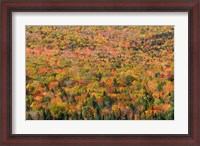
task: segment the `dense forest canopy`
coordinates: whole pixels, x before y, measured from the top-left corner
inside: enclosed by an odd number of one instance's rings
[[[26,26],[26,119],[29,120],[173,120],[174,118],[174,26]]]

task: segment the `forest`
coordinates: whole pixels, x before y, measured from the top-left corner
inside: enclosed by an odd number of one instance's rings
[[[26,120],[174,120],[174,26],[26,26]]]

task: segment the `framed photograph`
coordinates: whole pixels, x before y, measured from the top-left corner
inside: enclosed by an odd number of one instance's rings
[[[119,145],[170,145],[196,146],[200,145],[200,123],[199,77],[199,13],[199,1],[194,0],[188,1],[182,0],[168,1],[164,0],[150,1],[97,1],[84,0],[68,1],[49,1],[45,0],[39,1],[35,0],[25,1],[21,0],[13,1],[1,1],[1,84],[0,93],[1,107],[0,111],[1,117],[0,139],[1,145]]]

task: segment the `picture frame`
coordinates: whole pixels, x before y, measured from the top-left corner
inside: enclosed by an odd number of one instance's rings
[[[21,0],[14,1],[2,1],[1,4],[1,71],[0,97],[1,105],[0,111],[1,115],[0,125],[1,123],[1,134],[0,139],[1,145],[79,145],[149,145],[169,145],[196,146],[200,145],[200,115],[199,84],[199,36],[200,32],[199,25],[199,1],[195,0],[188,1],[186,0],[165,1],[167,0],[147,1],[146,0],[140,1],[124,1],[120,0],[115,2],[113,1],[97,1],[99,0],[92,1],[88,0],[62,1],[50,1],[44,0],[40,1],[34,0],[25,1]],[[188,65],[188,112],[189,114],[188,119],[188,134],[12,134],[12,73],[12,38],[17,36],[12,36],[12,12],[187,12],[189,17],[188,21],[189,31],[188,48],[189,52],[188,57],[189,64]]]

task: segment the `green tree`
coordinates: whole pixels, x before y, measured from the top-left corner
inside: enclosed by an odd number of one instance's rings
[[[118,86],[118,82],[117,82],[116,78],[114,78],[113,83],[113,87],[117,88],[116,87]]]
[[[127,75],[125,79],[125,84],[128,86],[132,85],[132,82],[136,79],[131,75]]]

